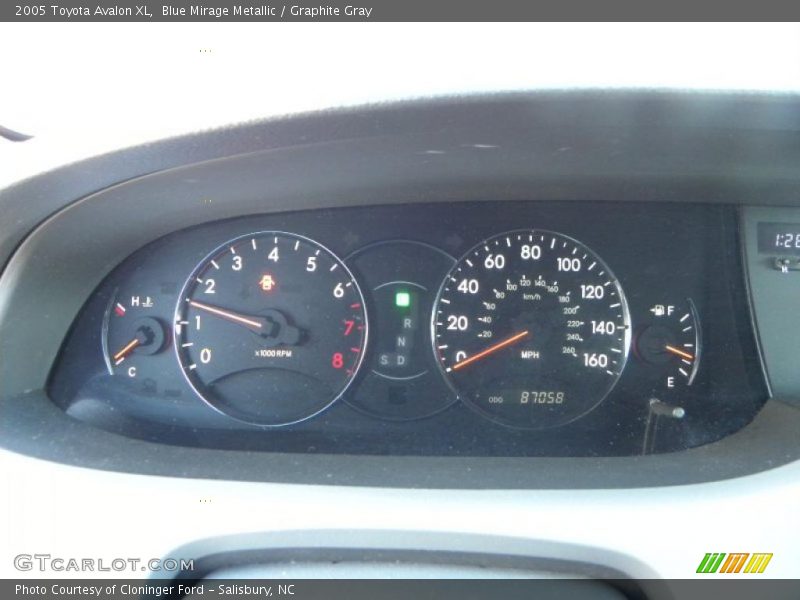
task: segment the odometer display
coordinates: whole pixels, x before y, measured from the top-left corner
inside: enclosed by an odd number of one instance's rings
[[[297,422],[315,414],[334,402],[351,383],[361,362],[367,336],[365,306],[359,287],[347,267],[330,251],[308,238],[281,232],[259,232],[227,242],[198,265],[181,293],[175,319],[175,347],[183,371],[194,390],[214,408],[239,420],[264,425],[282,425]]]
[[[627,303],[619,283],[605,263],[584,244],[561,234],[537,229],[499,234],[469,250],[445,278],[434,308],[432,323],[434,349],[445,375],[459,397],[493,420],[518,428],[543,428],[566,424],[598,405],[615,385],[627,360],[631,334]]]

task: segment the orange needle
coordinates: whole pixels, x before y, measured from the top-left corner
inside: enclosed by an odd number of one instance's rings
[[[671,345],[666,345],[665,348],[667,351],[680,357],[684,358],[688,360],[695,360],[693,355]]]
[[[113,356],[114,361],[118,361],[139,345],[141,343],[139,339],[135,338],[130,342],[123,348]]]
[[[529,331],[527,330],[516,334],[478,353],[455,364],[451,369],[456,370],[483,358],[522,339],[528,335]]]
[[[197,308],[238,323],[257,328],[262,328],[262,323],[260,322],[226,310],[199,302],[193,300],[189,300],[190,305]]]

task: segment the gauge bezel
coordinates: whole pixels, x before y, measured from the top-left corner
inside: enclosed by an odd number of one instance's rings
[[[103,359],[109,374],[113,376],[115,374],[108,341],[110,326],[111,313],[120,288],[119,284],[113,290],[110,296],[103,314],[103,319],[101,329],[101,344]]]
[[[692,369],[688,378],[687,386],[691,386],[693,384],[698,372],[703,353],[702,327],[696,305],[691,297],[687,297],[686,300],[689,307],[695,330],[695,358],[693,361]]]
[[[236,236],[220,243],[197,263],[185,280],[180,290],[173,313],[172,336],[175,357],[182,376],[196,395],[209,407],[217,413],[240,423],[264,429],[277,429],[301,423],[318,416],[340,400],[357,378],[368,350],[369,338],[369,318],[368,309],[358,280],[340,256],[323,244],[312,238],[296,233],[280,230],[260,230]],[[363,314],[364,329],[361,349],[353,366],[352,372],[345,384],[330,400],[312,413],[293,420],[279,423],[264,423],[250,420],[227,412],[208,399],[189,376],[181,358],[180,343],[177,325],[181,318],[181,309],[184,303],[188,289],[200,272],[208,265],[211,260],[229,246],[235,246],[244,239],[271,235],[294,238],[317,247],[330,255],[347,274],[360,300]]]
[[[618,385],[628,361],[632,340],[632,325],[628,302],[620,281],[614,272],[594,249],[583,242],[569,235],[553,230],[532,227],[503,231],[484,238],[470,247],[460,255],[450,270],[445,275],[439,287],[432,307],[430,320],[431,336],[431,350],[434,354],[435,361],[448,386],[452,389],[457,399],[482,417],[494,423],[507,428],[534,432],[562,427],[581,419],[598,408]],[[436,318],[445,285],[456,269],[477,249],[505,236],[524,234],[542,234],[556,236],[587,249],[613,282],[620,300],[623,320],[625,324],[623,343],[624,348],[617,374],[606,392],[588,408],[569,419],[556,424],[539,427],[532,425],[528,426],[510,422],[482,407],[465,396],[454,383],[450,375],[446,370],[438,351],[436,339]]]
[[[458,262],[454,256],[439,246],[415,239],[399,237],[401,238],[392,238],[371,242],[352,251],[345,257],[344,261],[353,262],[368,252],[380,247],[395,244],[412,244],[432,251],[450,260],[452,264],[446,273],[449,273]],[[343,402],[356,411],[371,418],[391,423],[409,423],[431,419],[453,407],[459,400],[456,394],[452,396],[447,403],[428,413],[405,418],[391,416],[370,410],[344,395]],[[382,286],[397,283],[405,283],[413,286],[417,286],[427,291],[429,289],[417,282],[409,280],[405,281],[398,280],[384,282],[377,287],[368,289],[370,301],[374,300],[373,293]],[[430,290],[435,291],[431,304],[431,316],[438,301],[438,288],[433,281]],[[368,375],[361,372],[358,378],[361,384]],[[395,378],[380,373],[374,373],[378,376],[391,380]],[[446,377],[442,377],[448,389],[453,390]],[[366,348],[365,356],[371,356],[373,348]],[[434,355],[427,358],[432,358],[438,369],[438,358]],[[395,380],[401,382],[406,381],[410,379],[401,378]],[[437,370],[441,378],[442,371]],[[421,348],[426,346],[432,348],[425,343]],[[361,273],[365,280],[366,275]],[[424,315],[421,320],[424,324]],[[429,341],[433,344],[433,338]],[[365,306],[369,305],[368,301]]]

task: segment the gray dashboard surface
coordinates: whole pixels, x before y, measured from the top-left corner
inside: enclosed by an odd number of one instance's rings
[[[130,440],[92,430],[77,432],[80,426],[50,406],[42,392],[60,345],[81,305],[110,270],[137,248],[176,229],[233,216],[310,208],[419,201],[484,200],[586,200],[705,202],[774,205],[796,205],[800,173],[800,103],[793,97],[769,96],[586,92],[456,98],[307,115],[198,134],[94,158],[27,180],[0,192],[0,264],[6,264],[0,280],[0,370],[3,444],[15,450],[66,462],[116,470],[211,477],[293,481],[311,474],[337,473],[335,483],[348,483],[332,457],[262,456],[232,470],[221,460],[204,462],[220,469],[199,473],[182,450]],[[772,401],[755,423],[730,439],[697,450],[703,461],[693,463],[689,453],[663,457],[642,469],[641,459],[618,459],[598,477],[597,460],[550,463],[530,461],[503,469],[502,481],[489,477],[484,486],[614,487],[673,484],[731,477],[781,464],[798,457],[797,439],[787,437],[799,418],[796,410]],[[387,461],[364,459],[350,481],[414,486],[419,466],[389,473]],[[432,470],[424,486],[471,485],[463,475],[478,465],[474,462],[458,466],[449,458],[446,468]],[[60,447],[36,446],[22,438],[48,428]],[[482,473],[496,472],[490,461],[481,466]],[[736,439],[750,447],[734,449]]]
[[[795,140],[800,127],[800,99],[791,95],[774,94],[607,91],[559,92],[555,91],[445,98],[320,112],[246,124],[179,137],[107,154],[68,165],[0,190],[0,265],[4,265],[26,234],[52,214],[79,199],[116,184],[159,171],[254,152],[348,140],[438,133],[451,143],[443,147],[420,145],[418,161],[446,165],[465,161],[474,166],[474,154],[452,152],[479,142],[501,142],[513,132],[529,149],[515,161],[517,177],[494,191],[499,199],[519,194],[518,184],[536,187],[534,175],[544,173],[549,183],[576,184],[594,174],[595,184],[615,187],[619,200],[717,201],[756,204],[796,205],[800,150]],[[691,189],[698,197],[677,194]],[[619,178],[634,176],[626,186]],[[566,195],[557,188],[551,191],[559,197]]]

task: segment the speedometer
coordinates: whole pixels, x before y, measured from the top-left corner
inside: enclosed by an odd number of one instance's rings
[[[630,318],[622,287],[607,265],[588,247],[565,235],[539,229],[503,233],[474,246],[446,275],[434,307],[432,322],[434,350],[445,376],[460,398],[493,420],[514,427],[537,429],[565,424],[590,411],[602,401],[618,381],[628,355],[631,337]]]

